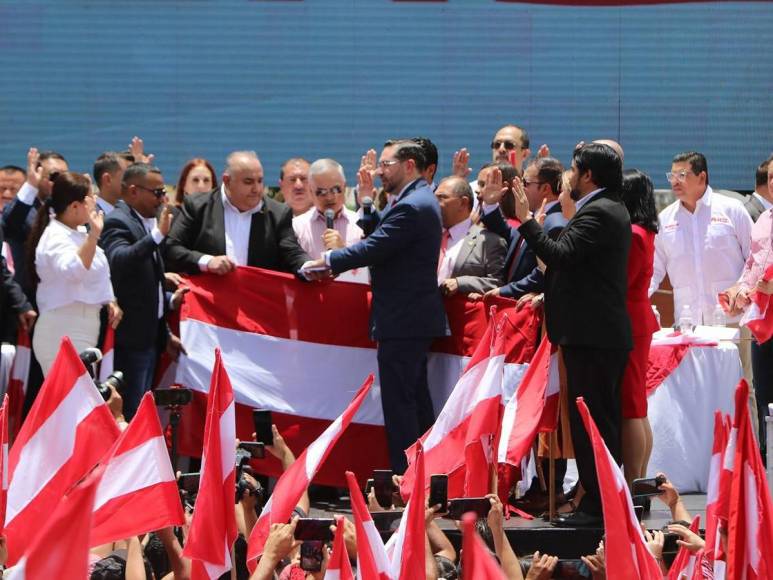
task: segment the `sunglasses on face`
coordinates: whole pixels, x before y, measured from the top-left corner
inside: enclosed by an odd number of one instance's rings
[[[491,149],[498,149],[503,146],[508,151],[518,148],[521,149],[515,142],[507,140],[494,140],[491,144]]]
[[[139,185],[136,185],[136,187],[152,193],[156,198],[161,198],[167,194],[165,188],[161,187],[154,189]]]

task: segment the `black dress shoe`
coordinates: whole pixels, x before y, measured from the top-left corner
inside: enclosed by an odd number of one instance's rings
[[[575,511],[575,512],[557,517],[552,523],[555,527],[576,528],[582,527],[587,528],[604,528],[603,519],[601,516],[595,515],[580,511]]]

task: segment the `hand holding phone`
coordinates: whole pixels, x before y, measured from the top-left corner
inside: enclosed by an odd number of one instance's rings
[[[436,505],[441,505],[437,513],[445,513],[447,510],[448,496],[447,498],[448,480],[448,476],[444,474],[432,474],[430,480],[430,488],[428,504],[430,508]]]
[[[393,474],[391,470],[374,470],[373,474],[374,486],[374,491],[376,499],[380,506],[386,509],[390,509],[392,506],[392,495],[394,491],[394,485],[392,477]]]
[[[459,498],[448,500],[447,518],[460,521],[464,513],[470,512],[474,512],[479,520],[487,517],[491,507],[491,503],[488,497],[478,497],[476,498]]]
[[[255,409],[253,412],[253,420],[257,442],[263,443],[265,445],[272,446],[273,444],[272,419],[271,412],[272,411]]]

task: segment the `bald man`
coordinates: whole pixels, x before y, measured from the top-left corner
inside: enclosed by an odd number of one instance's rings
[[[229,273],[237,266],[251,266],[297,274],[309,257],[299,244],[292,227],[292,212],[290,208],[264,195],[264,174],[262,165],[256,153],[251,151],[237,151],[229,155],[222,176],[222,186],[210,192],[186,196],[181,212],[173,223],[167,239],[165,254],[167,270],[190,274],[209,272],[221,275]]]

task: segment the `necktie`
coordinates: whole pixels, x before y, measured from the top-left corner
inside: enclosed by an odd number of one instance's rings
[[[518,265],[519,259],[519,255],[522,249],[525,242],[524,238],[522,236],[517,242],[507,274],[507,279],[504,281],[508,282],[513,281],[513,277],[516,271]]]
[[[450,233],[448,229],[444,229],[442,234],[440,250],[438,264],[438,273],[439,273],[443,265],[445,259],[449,241],[450,237]]]

